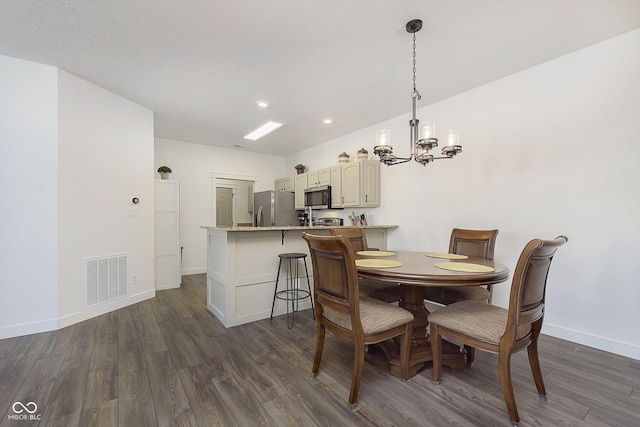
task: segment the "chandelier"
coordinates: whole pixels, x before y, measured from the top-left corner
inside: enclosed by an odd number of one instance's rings
[[[413,91],[411,95],[412,101],[412,118],[409,122],[410,126],[410,157],[398,157],[393,154],[393,148],[390,144],[390,132],[387,130],[381,130],[376,132],[376,145],[373,152],[380,157],[380,161],[388,166],[407,162],[413,159],[424,166],[434,160],[441,159],[450,159],[462,151],[462,147],[458,143],[458,133],[452,130],[448,130],[445,134],[445,138],[447,145],[442,148],[442,157],[435,157],[430,151],[439,145],[436,136],[434,122],[425,122],[424,126],[420,130],[419,121],[416,116],[417,101],[422,98],[416,87],[416,34],[422,27],[422,21],[419,19],[410,20],[406,25],[406,31],[413,34]]]

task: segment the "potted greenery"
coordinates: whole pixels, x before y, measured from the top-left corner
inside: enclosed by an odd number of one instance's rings
[[[297,164],[297,165],[293,167],[295,168],[298,174],[301,174],[305,172],[306,166],[302,164]]]
[[[172,171],[168,166],[162,166],[158,168],[158,173],[160,173],[161,177],[161,179],[168,179],[169,175]]]

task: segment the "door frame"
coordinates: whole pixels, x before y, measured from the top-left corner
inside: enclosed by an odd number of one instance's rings
[[[233,188],[233,222],[236,223],[236,195],[237,185],[234,185],[231,181],[245,181],[253,182],[254,192],[255,192],[256,183],[260,181],[260,177],[250,175],[232,174],[213,172],[210,175],[211,184],[210,199],[211,217],[211,223],[214,227],[216,223],[216,187]]]

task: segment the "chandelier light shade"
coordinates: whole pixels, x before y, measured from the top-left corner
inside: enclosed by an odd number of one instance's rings
[[[411,95],[412,101],[412,118],[410,122],[410,157],[398,157],[393,154],[393,148],[390,141],[390,130],[379,130],[376,134],[376,145],[373,152],[380,157],[380,161],[388,166],[407,162],[413,159],[424,166],[434,160],[441,159],[450,159],[462,151],[457,132],[449,129],[445,134],[446,145],[441,149],[442,156],[436,157],[430,153],[432,149],[438,146],[435,123],[427,120],[421,128],[416,116],[417,102],[422,98],[416,87],[416,34],[422,27],[422,21],[417,18],[406,23],[407,32],[413,34],[413,91]]]

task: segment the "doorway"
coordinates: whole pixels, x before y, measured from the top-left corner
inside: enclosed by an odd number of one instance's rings
[[[217,187],[216,190],[216,227],[226,228],[233,227],[234,222],[233,219],[233,188]]]
[[[255,177],[236,177],[219,175],[212,173],[211,180],[211,223],[218,227],[225,228],[234,227],[253,226],[253,197],[255,181]]]

